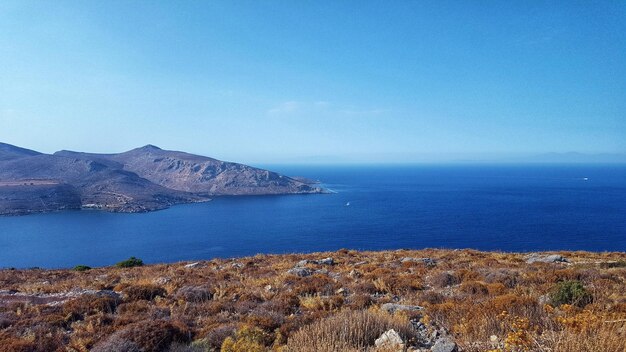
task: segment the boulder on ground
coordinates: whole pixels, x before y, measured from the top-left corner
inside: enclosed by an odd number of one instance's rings
[[[299,267],[295,267],[287,271],[288,273],[296,276],[303,277],[311,276],[313,273],[313,271],[311,269]]]
[[[382,334],[379,338],[375,340],[375,346],[378,348],[393,349],[399,351],[403,351],[405,344],[401,337],[394,329],[390,329]]]
[[[569,262],[566,258],[562,256],[557,254],[549,255],[543,255],[533,254],[527,258],[526,263],[530,264],[535,263],[567,263]]]
[[[422,263],[429,267],[434,266],[437,264],[436,260],[435,260],[431,258],[419,258],[409,257],[405,257],[400,260],[401,263],[408,263],[413,262],[418,263]]]
[[[299,261],[296,265],[296,267],[303,267],[307,265],[307,264],[324,265],[333,265],[335,264],[333,258],[330,257],[316,260],[307,260],[307,259]]]
[[[458,351],[456,343],[449,338],[447,337],[443,337],[439,339],[435,342],[435,343],[431,348],[431,352],[456,352]]]

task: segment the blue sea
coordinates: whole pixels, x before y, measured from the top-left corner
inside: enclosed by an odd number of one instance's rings
[[[425,165],[403,166],[269,166],[280,173],[321,180],[332,194],[216,198],[209,203],[181,205],[157,212],[136,214],[121,214],[92,211],[72,211],[17,217],[0,217],[0,267],[72,267],[78,264],[107,266],[132,256],[140,257],[147,263],[169,262],[252,255],[259,253],[280,253],[325,251],[346,248],[364,250],[411,248],[467,248],[510,251],[561,250],[626,251],[626,165]]]

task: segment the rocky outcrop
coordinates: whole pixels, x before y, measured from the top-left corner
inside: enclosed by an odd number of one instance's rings
[[[562,256],[557,254],[549,255],[544,255],[532,254],[526,259],[526,263],[528,264],[539,263],[567,263],[569,262],[566,258]]]
[[[382,349],[386,351],[404,351],[405,343],[401,337],[394,329],[390,329],[382,334],[379,338],[375,340],[375,346]]]
[[[456,343],[451,339],[447,337],[443,337],[436,340],[435,344],[431,347],[431,351],[434,352],[454,352],[458,351],[458,349]]]

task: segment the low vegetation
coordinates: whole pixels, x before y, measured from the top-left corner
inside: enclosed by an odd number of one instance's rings
[[[122,268],[128,268],[142,266],[144,264],[142,260],[135,257],[131,257],[128,259],[117,263],[116,266]]]
[[[0,352],[63,351],[159,351],[182,352],[219,351],[301,351],[388,351],[382,347],[375,347],[375,340],[392,328],[402,340],[405,348],[429,350],[432,345],[431,336],[444,334],[454,341],[460,350],[506,352],[539,351],[561,352],[572,351],[626,351],[626,278],[626,253],[559,252],[569,261],[527,263],[525,254],[486,252],[467,250],[438,250],[365,252],[342,250],[337,252],[300,255],[259,255],[254,257],[144,266],[140,259],[132,258],[113,267],[69,270],[0,270]]]

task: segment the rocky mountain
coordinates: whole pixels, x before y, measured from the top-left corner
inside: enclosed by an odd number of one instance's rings
[[[304,182],[266,170],[177,151],[168,151],[150,145],[119,154],[96,154],[67,151],[45,154],[5,144],[0,144],[0,214],[24,214],[65,209],[91,208],[122,212],[138,212],[162,209],[174,204],[205,201],[215,196],[236,195],[300,194],[323,193],[322,189]]]

